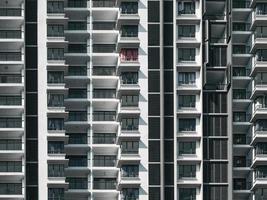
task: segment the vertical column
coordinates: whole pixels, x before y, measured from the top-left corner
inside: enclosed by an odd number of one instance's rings
[[[26,0],[25,5],[25,49],[26,85],[25,99],[26,103],[26,113],[26,142],[25,140],[26,148],[26,200],[34,200],[39,199],[38,196],[38,108],[38,96],[37,89],[38,83],[37,74],[38,70],[37,51],[38,50],[37,45],[37,0]]]
[[[148,142],[149,146],[149,199],[158,200],[163,200],[164,193],[163,186],[164,181],[163,168],[164,163],[163,146],[163,120],[162,116],[163,112],[163,103],[162,92],[163,87],[162,70],[162,53],[161,46],[162,42],[160,40],[162,39],[160,30],[161,14],[161,6],[162,2],[158,1],[148,1],[148,110],[149,132]]]

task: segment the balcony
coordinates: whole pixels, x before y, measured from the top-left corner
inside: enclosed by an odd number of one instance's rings
[[[235,22],[233,24],[233,31],[236,32],[243,32],[250,31],[251,24],[249,23],[243,23],[239,22],[241,23]]]
[[[233,115],[233,123],[249,123],[251,119],[251,114],[247,114],[243,112],[234,112]]]
[[[94,190],[116,190],[116,188],[117,184],[116,179],[110,178],[104,178],[106,179],[98,178],[94,178],[94,182],[93,187]]]
[[[93,22],[93,30],[114,30],[116,29],[116,25],[115,22]]]
[[[20,8],[0,8],[0,17],[8,17],[6,16],[11,17],[15,17],[22,16],[22,9]]]
[[[252,69],[241,67],[234,67],[233,70],[233,77],[249,77],[251,70]]]
[[[118,18],[118,22],[117,27],[120,28],[120,26],[124,24],[131,25],[138,25],[140,18],[138,14],[138,2],[122,2],[120,6],[120,12]]]
[[[251,137],[249,137],[245,134],[238,134],[234,133],[233,138],[233,144],[236,146],[241,146],[245,145],[249,146],[249,145],[251,141]]]
[[[93,47],[93,53],[115,53],[116,51],[116,45],[114,44],[94,44]]]
[[[73,133],[75,134],[68,134],[69,137],[68,144],[88,144],[88,138],[87,134],[79,134]]]
[[[251,48],[250,46],[242,45],[233,45],[233,52],[234,56],[242,56],[246,55],[250,56],[250,52]]]
[[[2,30],[1,28],[0,33],[0,39],[21,39],[22,37],[22,35],[21,30]]]
[[[68,7],[71,8],[86,8],[87,6],[87,0],[69,0],[68,3]]]
[[[87,118],[87,112],[85,111],[69,111],[69,116],[68,120],[71,121],[85,121],[89,120]]]
[[[68,98],[71,99],[86,99],[87,97],[87,89],[70,89],[69,92],[69,94]]]
[[[13,118],[5,117],[1,117],[0,120],[0,128],[21,128],[22,126],[22,119],[20,118]]]
[[[69,190],[88,190],[88,182],[87,178],[72,178],[68,177],[66,180],[67,183],[68,181],[69,185]]]
[[[88,160],[86,156],[70,156],[66,158],[70,159],[69,160],[69,162],[68,167],[70,168],[83,167],[87,167],[88,165]]]
[[[96,133],[95,135],[94,133],[93,140],[93,144],[115,144],[116,138],[116,134],[108,133]]]
[[[241,1],[239,0],[235,1],[235,0],[233,2],[233,9],[239,9],[250,8],[250,1]]]
[[[98,66],[100,67],[94,67],[93,70],[93,76],[114,76],[116,75],[116,71],[115,67],[102,67]]]
[[[116,5],[116,1],[114,0],[93,0],[92,2],[92,6],[95,8],[104,7],[108,8],[107,7],[111,8],[109,7],[115,7]]]
[[[1,139],[0,142],[0,151],[6,151],[11,150],[13,151],[22,150],[22,141],[17,139]]]
[[[69,76],[87,76],[87,66],[69,66],[68,75]]]
[[[241,170],[243,169],[241,168],[246,169],[250,170],[251,163],[251,159],[250,159],[245,156],[234,156],[233,159],[233,164],[234,170]]]
[[[21,96],[0,96],[0,106],[13,106],[22,105],[22,100]]]
[[[93,161],[93,166],[96,167],[115,167],[116,161],[116,156],[110,156],[106,155],[108,156],[102,155],[95,155]]]
[[[8,173],[12,172],[15,173],[22,172],[22,162],[20,161],[0,161],[0,173],[6,172]]]
[[[22,57],[21,52],[17,52],[13,51],[11,52],[0,52],[0,62],[5,61],[21,61],[22,59]]]
[[[71,31],[78,31],[87,30],[87,21],[69,21],[68,26],[68,30]]]
[[[94,111],[93,116],[93,121],[115,121],[116,119],[116,112],[114,111]]]
[[[216,83],[218,84],[205,84],[204,89],[205,90],[211,90],[222,91],[226,91],[228,86],[228,84],[220,83]]]
[[[93,98],[102,99],[100,98],[105,99],[116,98],[116,90],[108,89],[95,89],[93,92]]]
[[[241,89],[234,89],[233,92],[233,100],[249,100],[251,95],[251,92]]]
[[[0,183],[0,199],[2,195],[22,195],[22,184],[20,183]],[[9,199],[8,196],[7,199]]]

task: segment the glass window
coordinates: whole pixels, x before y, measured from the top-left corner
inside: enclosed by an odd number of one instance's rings
[[[196,73],[194,72],[179,72],[178,75],[178,85],[195,85],[196,81],[195,83],[196,79]]]
[[[254,195],[255,193],[255,200],[265,200],[267,195],[267,188],[260,188],[256,189]]]
[[[179,130],[180,132],[185,131],[196,131],[196,119],[194,118],[187,118],[183,119],[179,119]]]
[[[196,51],[196,49],[194,48],[178,48],[178,62],[189,61],[195,61]]]
[[[139,166],[137,165],[123,165],[121,168],[121,176],[124,177],[138,177],[139,173]]]
[[[257,3],[256,6],[256,14],[259,15],[266,15],[267,13],[267,4],[265,3]]]
[[[64,153],[64,142],[62,141],[48,141],[48,153],[51,154],[59,154]]]
[[[256,178],[267,178],[267,167],[265,166],[257,166],[255,169],[255,174]]]
[[[139,96],[137,95],[122,95],[121,99],[121,103],[122,107],[123,107],[134,106],[132,107],[138,106],[139,100]]]
[[[104,155],[94,155],[94,160],[93,158],[94,162],[94,166],[111,166],[111,167],[115,166],[116,162],[116,156]]]
[[[64,198],[64,188],[48,188],[48,200],[63,200]]]
[[[48,107],[63,107],[64,105],[64,94],[55,94],[49,93],[47,94],[48,96]]]
[[[195,30],[196,32],[195,27],[195,25],[179,25],[178,28],[178,38],[183,37],[191,37],[189,38],[195,37]]]
[[[47,13],[64,13],[64,1],[48,1],[47,4]]]
[[[260,142],[262,143],[257,143],[255,148],[256,150],[255,151],[256,155],[258,155],[267,154],[267,143],[264,143]]]
[[[178,100],[179,104],[179,108],[195,108],[196,100],[196,96],[194,95],[179,95]]]
[[[138,37],[138,26],[136,25],[123,25],[121,28],[121,37]]]
[[[64,60],[64,49],[62,48],[48,48],[47,51],[47,59],[50,60]]]
[[[121,192],[122,200],[138,200],[139,198],[139,189],[137,188],[123,188]]]
[[[179,155],[188,154],[195,154],[196,152],[196,143],[194,142],[179,142]]]
[[[65,168],[64,164],[48,164],[48,177],[64,177],[64,168]]]
[[[50,37],[63,37],[64,35],[64,25],[58,25],[51,24],[47,25],[47,36]]]
[[[256,52],[256,57],[255,55],[256,61],[267,61],[267,49],[258,49]]]
[[[138,84],[138,72],[125,72],[121,73],[121,78],[122,84]]]
[[[124,14],[137,14],[138,12],[138,3],[136,2],[122,2],[120,8],[121,13]]]
[[[48,75],[47,79],[48,83],[64,83],[64,72],[60,71],[48,71]]]
[[[120,58],[122,62],[134,62],[138,61],[138,49],[122,49],[120,52]]]
[[[196,165],[179,165],[179,178],[195,178],[196,176]]]
[[[179,188],[179,199],[184,200],[196,200],[196,188]]]
[[[22,184],[20,183],[0,183],[0,195],[5,195],[3,194],[11,195],[22,194]]]
[[[139,123],[139,119],[137,118],[122,118],[121,123],[122,125],[121,126],[122,130],[130,130],[128,131],[134,130],[138,130]]]
[[[138,154],[139,144],[139,142],[137,141],[122,141],[121,144],[121,150],[122,154]]]
[[[64,130],[64,119],[60,118],[48,118],[48,130]]]
[[[183,1],[179,1],[178,4],[178,15],[189,14],[195,14],[195,2],[191,1],[193,2],[188,1],[184,2]]]

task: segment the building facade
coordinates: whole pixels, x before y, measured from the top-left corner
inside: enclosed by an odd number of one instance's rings
[[[0,199],[15,200],[21,199],[32,200],[194,200],[263,200],[267,199],[267,4],[264,0],[217,0],[52,0],[0,0]]]

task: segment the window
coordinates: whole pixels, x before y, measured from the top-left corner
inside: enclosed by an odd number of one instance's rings
[[[194,72],[179,72],[178,75],[178,84],[179,86],[184,85],[195,85],[196,81],[195,83],[196,79],[196,73]]]
[[[210,54],[208,66],[226,66],[227,62],[227,51],[226,47],[211,47],[209,51],[209,55]]]
[[[267,49],[258,49],[256,52],[256,57],[255,55],[256,61],[267,61]]]
[[[69,90],[69,98],[87,98],[87,89],[82,89],[84,88],[79,89],[75,89],[71,88]]]
[[[228,181],[228,165],[227,163],[213,162],[205,162],[203,168],[204,172],[204,182],[217,183],[224,183]]]
[[[138,3],[136,2],[122,2],[120,8],[121,13],[124,14],[137,14],[138,12]]]
[[[178,101],[179,103],[179,108],[195,108],[196,100],[196,96],[194,95],[179,95]]]
[[[68,75],[73,76],[86,76],[87,74],[87,66],[69,66],[68,69]]]
[[[86,167],[88,163],[87,156],[85,155],[80,155],[78,156],[67,156],[67,160],[68,158],[69,160],[68,166],[73,167]]]
[[[121,192],[122,200],[138,200],[139,198],[139,189],[137,188],[123,188]]]
[[[254,34],[256,38],[266,38],[267,36],[267,26],[257,26],[255,31]]]
[[[102,190],[102,189],[106,190],[107,189],[112,190],[116,189],[116,187],[117,183],[115,178],[94,178],[93,183],[93,189],[98,189]]]
[[[182,62],[195,61],[196,51],[196,49],[194,48],[178,48],[178,62]]]
[[[178,15],[189,14],[195,14],[195,2],[189,2],[191,1],[186,2],[180,1],[178,3]]]
[[[138,130],[139,123],[139,119],[137,118],[123,118],[121,121],[122,126],[121,124],[122,131],[123,130],[127,130],[129,131]]]
[[[116,162],[116,156],[104,155],[94,155],[94,161],[93,165],[96,166],[102,166],[111,167],[115,166]]]
[[[195,178],[196,176],[196,165],[179,165],[179,178]]]
[[[22,172],[22,162],[20,161],[0,161],[0,172]]]
[[[0,150],[21,150],[22,148],[22,141],[19,139],[0,139]]]
[[[206,138],[204,140],[204,158],[207,159],[227,159],[227,152],[228,141],[226,139],[222,139]]]
[[[121,78],[122,84],[138,84],[138,72],[125,72],[121,73]]]
[[[64,142],[62,141],[48,141],[48,153],[51,154],[60,154],[64,153]]]
[[[258,72],[256,75],[254,81],[255,79],[255,84],[258,85],[266,85],[267,83],[267,73],[265,72]],[[267,59],[266,60],[267,62]]]
[[[138,154],[139,144],[139,142],[137,141],[122,141],[121,144],[121,150],[122,154]]]
[[[256,6],[256,14],[259,15],[266,15],[267,13],[267,4],[265,3],[257,3]]]
[[[138,26],[136,25],[123,25],[121,28],[121,37],[138,37]]]
[[[93,143],[96,144],[114,144],[116,141],[116,134],[114,133],[94,133],[93,139]]]
[[[69,21],[68,24],[68,30],[86,30],[87,28],[87,22],[85,21]]]
[[[49,24],[51,25],[47,25],[47,36],[50,37],[63,37],[64,35],[64,25],[59,25]]]
[[[64,13],[64,1],[48,1],[47,4],[47,13]]]
[[[194,188],[179,188],[179,199],[184,200],[196,200],[196,189]]]
[[[192,118],[187,118],[183,119],[179,119],[179,130],[180,132],[187,131],[196,131],[196,119]]]
[[[64,198],[64,188],[48,188],[48,200],[63,200]]]
[[[267,129],[267,120],[261,119],[256,121],[254,127],[255,125],[255,131],[266,131]]]
[[[260,155],[267,154],[267,143],[264,143],[260,142],[262,143],[257,143],[255,149],[255,151],[256,155]]]
[[[257,166],[255,169],[255,174],[256,178],[262,178],[266,179],[267,177],[267,167],[265,166]]]
[[[138,61],[138,49],[122,49],[120,53],[120,58],[122,62],[134,62]]]
[[[139,173],[139,166],[137,165],[123,165],[121,168],[121,173],[122,177],[138,177]]]
[[[265,199],[267,195],[267,188],[258,188],[256,189],[254,195],[255,193],[255,200],[265,200]]]
[[[22,184],[20,183],[0,183],[0,195],[5,195],[3,194],[11,195],[22,194]]]
[[[64,130],[64,119],[60,118],[48,118],[48,130]]]
[[[121,103],[122,107],[131,107],[129,106],[133,107],[137,107],[138,105],[139,100],[139,96],[135,95],[122,95],[121,99]]]
[[[62,48],[48,48],[47,52],[47,56],[48,60],[64,60],[64,49]]]
[[[66,181],[69,182],[69,189],[88,189],[88,179],[86,178],[78,178],[68,177],[67,176]]]
[[[64,177],[64,168],[65,168],[64,164],[48,164],[48,177]]]
[[[179,25],[178,28],[178,38],[185,37],[194,38],[195,36],[196,29],[195,31],[195,25]]]
[[[179,155],[188,154],[195,154],[196,152],[196,142],[179,142]]]
[[[64,94],[54,94],[48,93],[48,107],[63,107],[64,105]]]

